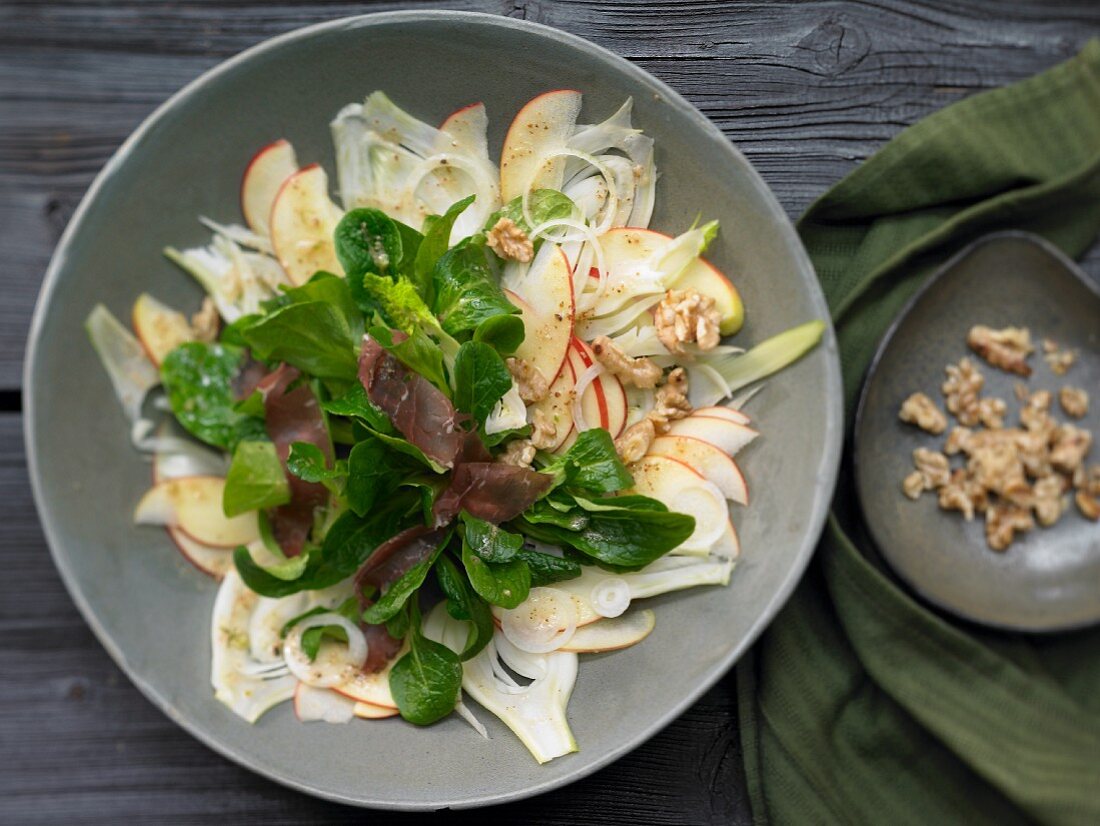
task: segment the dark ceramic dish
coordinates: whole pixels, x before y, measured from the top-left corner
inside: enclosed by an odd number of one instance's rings
[[[150,483],[150,467],[130,446],[126,423],[81,325],[97,301],[125,319],[134,298],[144,289],[175,306],[197,306],[199,289],[161,256],[165,245],[193,246],[209,235],[195,222],[198,214],[229,220],[238,214],[238,186],[244,165],[257,148],[282,135],[292,140],[303,163],[317,161],[334,170],[328,122],[343,105],[379,88],[416,115],[436,122],[462,104],[483,99],[489,109],[491,150],[498,154],[505,128],[521,105],[539,92],[564,86],[584,91],[583,121],[605,117],[632,95],[636,123],[656,139],[660,180],[653,227],[679,232],[701,211],[721,221],[722,233],[709,254],[737,283],[748,309],[748,322],[736,342],[749,345],[798,323],[829,316],[809,262],[787,218],[759,176],[716,127],[675,92],[629,62],[577,37],[513,19],[451,12],[402,12],[335,21],[275,38],[217,67],[168,101],[126,142],[95,182],[64,235],[51,264],[34,319],[26,370],[26,440],[36,499],[56,563],[74,599],[106,648],[145,694],[183,727],[225,756],[292,787],[354,805],[410,809],[480,806],[535,794],[582,777],[633,748],[671,721],[722,675],[771,620],[797,583],[816,543],[832,492],[841,441],[839,367],[831,329],[818,349],[770,383],[750,409],[764,434],[746,458],[754,505],[737,519],[745,554],[729,588],[704,589],[657,599],[658,628],[644,643],[618,655],[585,658],[568,713],[581,751],[540,767],[501,723],[482,711],[492,739],[483,741],[457,717],[423,730],[396,719],[338,726],[298,723],[285,705],[250,727],[214,699],[209,680],[209,622],[216,587],[174,552],[164,532],[132,525],[133,506]]]
[[[987,236],[960,252],[915,296],[881,343],[860,399],[855,431],[855,470],[859,499],[873,539],[895,572],[929,601],[964,618],[993,626],[1028,631],[1055,631],[1100,622],[1100,526],[1081,517],[1074,506],[1053,527],[1031,531],[1000,554],[987,548],[981,516],[968,524],[958,513],[939,510],[935,495],[926,493],[916,502],[904,497],[900,482],[912,469],[911,451],[920,446],[938,450],[943,441],[897,419],[901,403],[911,392],[922,391],[942,404],[941,386],[945,366],[968,354],[980,364],[985,378],[984,394],[1003,398],[1009,406],[1008,423],[1015,424],[1018,407],[1012,388],[1020,378],[991,367],[970,353],[965,343],[969,328],[979,323],[994,327],[1027,326],[1036,341],[1046,337],[1077,351],[1077,362],[1064,377],[1053,374],[1038,352],[1033,357],[1029,388],[1055,391],[1068,383],[1088,390],[1092,409],[1078,424],[1100,435],[1100,292],[1084,273],[1051,244],[1026,233],[1010,232]],[[1071,421],[1055,404],[1052,412],[1060,421]],[[1097,462],[1096,447],[1089,458]]]

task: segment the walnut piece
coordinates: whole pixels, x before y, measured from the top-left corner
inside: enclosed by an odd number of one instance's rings
[[[688,380],[684,368],[676,368],[669,373],[665,383],[657,389],[654,408],[648,415],[653,419],[658,431],[662,433],[667,432],[669,422],[684,418],[691,413],[692,407],[687,397],[688,387]]]
[[[1076,361],[1076,353],[1070,349],[1062,350],[1055,342],[1048,338],[1045,338],[1042,343],[1044,354],[1044,359],[1050,368],[1055,374],[1060,376],[1065,374]]]
[[[916,470],[922,474],[924,481],[925,489],[937,489],[949,483],[951,474],[948,458],[942,453],[924,448],[918,448],[913,451],[913,460]]]
[[[1027,363],[1027,358],[1034,350],[1027,328],[1008,327],[998,330],[982,325],[976,325],[970,329],[967,338],[967,345],[990,364],[1001,369],[1027,377],[1031,375],[1031,367]]]
[[[503,453],[497,457],[497,462],[502,464],[520,467],[530,467],[537,451],[535,445],[528,439],[517,439],[508,443]]]
[[[938,496],[939,506],[945,510],[957,510],[963,513],[965,521],[972,521],[975,512],[982,512],[986,510],[988,501],[986,491],[972,480],[964,469],[959,468],[952,472],[949,482],[939,489]]]
[[[993,504],[987,509],[985,528],[987,543],[992,550],[1003,551],[1011,544],[1017,532],[1026,532],[1034,529],[1034,521],[1030,513],[1027,509],[1011,504]]]
[[[486,245],[501,258],[507,260],[514,260],[524,264],[532,260],[534,252],[532,243],[523,229],[512,220],[502,216],[486,235]]]
[[[913,424],[922,429],[935,435],[943,433],[947,426],[947,421],[946,417],[926,394],[917,392],[910,395],[903,403],[899,411],[899,419],[904,422]]]
[[[1062,476],[1052,474],[1039,479],[1034,486],[1032,492],[1032,506],[1039,524],[1045,527],[1051,526],[1061,518],[1066,506],[1062,495],[1064,491],[1064,482]]]
[[[590,343],[597,361],[617,377],[629,385],[644,389],[655,388],[663,375],[663,369],[647,357],[631,358],[607,336],[598,336]]]
[[[1057,470],[1071,475],[1082,463],[1092,444],[1092,437],[1091,432],[1077,427],[1071,424],[1065,424],[1058,427],[1055,433],[1050,455],[1050,462]]]
[[[654,315],[658,338],[671,353],[679,355],[685,354],[684,344],[694,342],[700,350],[711,350],[720,343],[719,327],[721,316],[712,297],[704,295],[693,289],[681,290],[669,290],[656,308]]]
[[[924,475],[919,471],[915,470],[906,476],[902,483],[902,488],[905,495],[909,498],[915,500],[919,498],[926,488]]]
[[[528,439],[537,450],[549,450],[556,447],[557,428],[554,422],[540,409],[536,409],[532,417],[532,432]]]
[[[989,442],[973,449],[967,464],[967,471],[978,485],[985,489],[1007,497],[1017,496],[1030,491],[1025,476],[1023,463],[1014,442],[1003,440]]]
[[[1059,403],[1066,414],[1077,419],[1083,418],[1088,413],[1089,398],[1088,394],[1084,389],[1066,385],[1059,390]]]
[[[978,414],[979,420],[985,427],[996,429],[1003,428],[1004,416],[1007,410],[1007,404],[1001,399],[993,397],[981,398],[978,407]]]
[[[549,390],[549,383],[538,368],[521,358],[511,357],[505,360],[508,369],[516,383],[521,397],[526,404],[540,401],[545,398]]]
[[[615,441],[614,446],[625,464],[629,464],[638,461],[645,456],[656,436],[654,420],[647,416],[640,421],[627,428]]]
[[[213,342],[217,339],[220,323],[220,317],[212,298],[205,296],[199,311],[192,315],[190,322],[193,335],[197,341],[209,343]]]
[[[961,427],[954,427],[946,440],[944,444],[943,451],[946,455],[951,456],[969,452],[969,442],[973,432],[969,428]]]
[[[941,386],[948,410],[958,419],[959,423],[967,427],[973,427],[979,423],[979,394],[984,384],[984,377],[970,359],[964,357],[957,365],[950,365],[946,368],[947,378]]]

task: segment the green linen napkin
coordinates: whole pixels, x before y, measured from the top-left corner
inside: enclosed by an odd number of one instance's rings
[[[737,670],[741,731],[754,817],[761,823],[1100,823],[1100,629],[1050,636],[998,633],[951,620],[924,607],[882,569],[863,530],[850,481],[843,470],[831,516],[811,569],[791,600]],[[797,226],[816,268],[837,326],[849,414],[877,341],[901,307],[930,274],[965,244],[991,231],[1018,227],[1045,236],[1072,256],[1081,255],[1100,229],[1100,41],[1092,41],[1076,57],[1032,79],[958,102],[906,130],[812,205]]]

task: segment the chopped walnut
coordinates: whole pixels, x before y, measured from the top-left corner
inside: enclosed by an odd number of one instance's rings
[[[957,365],[950,365],[946,368],[947,378],[941,387],[949,411],[956,416],[960,424],[971,428],[979,423],[979,401],[978,396],[984,384],[984,377],[970,359],[964,357]]]
[[[535,409],[531,422],[532,430],[529,440],[536,449],[543,450],[550,450],[556,447],[557,428],[552,420],[540,409]]]
[[[656,436],[656,431],[653,419],[648,416],[629,427],[615,440],[615,447],[624,463],[629,464],[637,461],[645,456]]]
[[[1043,340],[1042,344],[1044,353],[1044,359],[1052,371],[1057,375],[1064,375],[1075,362],[1076,358],[1075,352],[1067,349],[1063,350],[1051,339],[1048,338]]]
[[[1082,463],[1092,444],[1092,437],[1091,432],[1077,427],[1071,424],[1065,424],[1058,427],[1054,437],[1050,455],[1050,462],[1058,470],[1065,473],[1072,474]]]
[[[598,336],[590,343],[597,361],[616,376],[627,383],[643,389],[647,389],[656,387],[664,371],[648,357],[633,358],[627,355],[608,336]]]
[[[1004,441],[995,441],[976,448],[971,452],[967,465],[967,470],[974,480],[985,489],[1009,497],[1029,491],[1022,461],[1014,444]]]
[[[191,316],[191,325],[192,333],[197,341],[210,343],[217,339],[220,323],[220,316],[212,299],[207,295],[203,300],[200,310]]]
[[[523,359],[511,357],[505,361],[508,369],[516,383],[521,397],[526,404],[540,401],[546,397],[549,389],[549,382],[539,369]]]
[[[960,468],[953,471],[947,484],[940,488],[938,494],[939,506],[945,510],[959,510],[967,521],[972,521],[975,512],[983,512],[987,509],[988,499],[986,490],[972,480],[964,469]]]
[[[530,467],[535,457],[537,450],[529,439],[517,439],[508,443],[503,453],[496,458],[498,463],[520,467]]]
[[[989,428],[999,429],[1003,427],[1004,420],[1004,416],[1007,410],[1007,404],[1001,399],[993,397],[988,397],[980,399],[978,407],[978,416],[981,424]]]
[[[658,338],[671,353],[681,355],[685,353],[684,344],[694,342],[702,350],[712,349],[720,343],[719,327],[721,316],[712,297],[704,295],[693,289],[681,290],[669,290],[656,308],[654,315]]]
[[[532,242],[522,228],[517,225],[514,221],[506,217],[502,217],[497,222],[488,232],[486,236],[486,245],[501,258],[526,263],[532,260],[534,253]]]
[[[684,418],[691,413],[692,407],[687,397],[688,387],[687,375],[683,368],[676,368],[669,373],[665,383],[657,389],[654,409],[647,415],[654,420],[658,432],[666,432],[670,421]]]
[[[992,366],[1027,377],[1031,375],[1031,367],[1027,363],[1028,356],[1034,351],[1027,328],[1007,327],[998,331],[983,325],[976,325],[968,332],[967,345]]]
[[[948,459],[944,454],[924,448],[918,448],[913,451],[913,460],[916,470],[920,472],[924,479],[925,489],[937,489],[949,483],[951,474]]]
[[[987,508],[985,530],[987,543],[992,550],[1003,551],[1011,544],[1017,532],[1026,532],[1034,529],[1034,521],[1028,510],[1011,504],[993,504]]]
[[[961,427],[954,427],[946,440],[944,444],[943,451],[946,455],[951,456],[969,452],[969,442],[973,432],[969,428]]]
[[[1089,395],[1084,389],[1066,385],[1059,390],[1059,402],[1065,413],[1073,418],[1081,419],[1088,413]]]
[[[904,493],[908,498],[916,500],[926,489],[924,475],[919,471],[915,470],[906,476],[902,483],[902,488]]]
[[[1074,499],[1078,509],[1084,517],[1093,521],[1100,521],[1100,497],[1083,490],[1076,491]]]
[[[1065,509],[1066,505],[1062,495],[1064,491],[1064,482],[1062,476],[1052,474],[1039,479],[1035,484],[1032,491],[1032,506],[1039,524],[1045,527],[1051,526],[1060,519]]]
[[[913,424],[926,431],[935,435],[943,433],[947,426],[946,416],[941,412],[927,395],[923,393],[913,393],[902,404],[899,413],[899,419],[904,422]]]
[[[1005,432],[1011,435],[1015,444],[1018,456],[1023,464],[1026,474],[1033,478],[1042,478],[1051,474],[1053,470],[1050,464],[1049,442],[1055,426],[1052,421],[1052,428],[1048,431],[1026,430],[1013,429]]]

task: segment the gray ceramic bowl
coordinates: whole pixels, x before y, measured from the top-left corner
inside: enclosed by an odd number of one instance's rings
[[[438,121],[459,105],[484,99],[489,109],[494,152],[519,105],[538,92],[563,86],[584,90],[584,118],[602,117],[633,95],[637,123],[656,139],[661,180],[653,227],[680,232],[701,212],[723,224],[711,256],[742,290],[749,318],[737,342],[752,343],[801,321],[828,316],[810,264],[789,222],[761,179],[718,130],[670,88],[624,60],[575,36],[511,19],[447,12],[405,12],[334,21],[276,38],[224,63],[167,101],[124,145],[97,179],[68,228],[51,263],[35,314],[26,369],[26,442],[38,508],[58,567],[78,606],[106,648],[147,697],[213,749],[279,782],[327,798],[360,805],[407,809],[477,806],[532,795],[580,778],[635,747],[674,719],[723,674],[763,629],[789,595],[810,558],[831,496],[842,436],[839,370],[831,329],[819,349],[771,383],[752,406],[765,436],[744,455],[754,503],[738,519],[745,553],[730,585],[657,599],[658,626],[652,637],[628,652],[584,659],[569,713],[582,751],[540,768],[502,725],[484,712],[492,739],[484,742],[456,717],[424,731],[397,720],[339,726],[300,725],[285,706],[250,727],[213,699],[208,680],[208,626],[215,585],[184,562],[161,532],[131,525],[132,507],[150,482],[150,467],[130,448],[126,424],[81,325],[96,301],[125,318],[134,297],[144,289],[177,306],[198,304],[198,288],[160,256],[164,245],[193,245],[205,237],[195,217],[236,218],[241,170],[256,148],[281,135],[292,139],[303,162],[318,161],[333,170],[328,121],[341,106],[379,88],[424,119]]]
[[[1057,391],[1066,384],[1086,388],[1092,397],[1089,414],[1076,424],[1095,433],[1100,432],[1100,404],[1096,403],[1100,374],[1100,291],[1077,266],[1055,247],[1036,235],[1010,231],[985,236],[958,253],[911,299],[881,343],[863,391],[854,427],[856,488],[871,536],[894,571],[926,599],[964,618],[1000,628],[1027,631],[1059,631],[1100,622],[1100,526],[1081,517],[1073,504],[1055,526],[1026,533],[1000,554],[987,548],[982,517],[966,523],[958,513],[942,511],[932,493],[910,502],[901,492],[901,481],[912,469],[912,451],[918,447],[939,449],[944,441],[897,420],[898,408],[911,392],[924,391],[942,407],[940,388],[946,366],[969,354],[985,376],[984,394],[1007,401],[1006,427],[1018,425],[1018,404],[1012,391],[1019,377],[991,367],[968,350],[965,337],[973,324],[1028,327],[1037,342],[1046,336],[1077,353],[1077,361],[1065,376],[1055,376],[1038,353],[1032,356],[1029,389]],[[1051,413],[1060,421],[1071,421],[1055,402]],[[1087,458],[1096,462],[1096,448]]]

